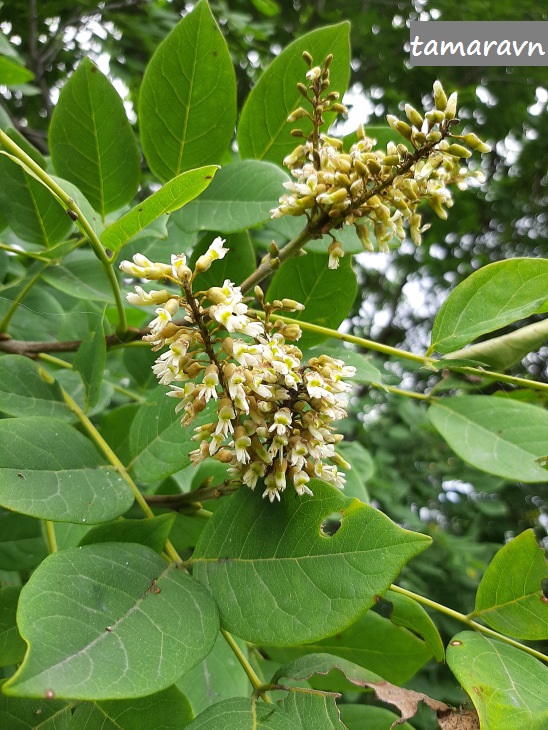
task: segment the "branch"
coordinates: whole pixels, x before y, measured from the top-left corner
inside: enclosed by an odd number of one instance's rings
[[[220,484],[213,486],[206,484],[195,490],[185,493],[164,495],[160,494],[144,495],[147,504],[157,507],[161,507],[177,511],[181,511],[190,506],[195,506],[204,501],[215,499],[231,494],[239,489],[240,483],[230,480],[226,480]]]
[[[11,354],[16,354],[26,356],[32,359],[36,359],[41,353],[64,352],[73,352],[77,351],[81,344],[81,340],[61,341],[24,341],[7,339],[0,339],[0,352]],[[140,340],[143,336],[149,332],[148,328],[137,329],[131,328],[122,336],[116,333],[105,336],[105,340],[107,348],[118,346],[131,342]]]

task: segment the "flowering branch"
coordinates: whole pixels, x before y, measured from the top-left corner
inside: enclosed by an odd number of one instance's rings
[[[175,412],[183,411],[182,425],[187,428],[212,402],[216,402],[217,412],[213,421],[196,427],[194,439],[200,444],[189,456],[195,466],[209,456],[229,465],[229,473],[253,490],[260,479],[264,481],[263,497],[277,500],[290,482],[297,494],[312,493],[307,484],[315,476],[342,488],[345,479],[336,466],[347,469],[351,466],[334,450],[342,436],[333,433],[332,423],[346,416],[345,407],[350,386],[343,379],[355,374],[355,369],[326,355],[304,362],[302,352],[290,342],[300,339],[301,330],[297,323],[287,324],[273,315],[279,310],[292,312],[303,309],[303,305],[289,299],[265,303],[262,291],[257,286],[254,293],[263,308],[264,322],[260,321],[243,300],[242,290],[227,279],[222,287],[212,287],[202,292],[194,292],[192,284],[197,274],[205,271],[228,252],[218,237],[190,271],[184,254],[172,255],[171,265],[152,262],[139,253],[119,266],[126,274],[151,280],[168,280],[180,286],[181,295],[165,290],[146,291],[139,286],[127,298],[132,304],[157,304],[156,316],[150,324],[150,333],[142,338],[151,344],[153,351],[169,348],[158,357],[153,369],[161,384],[172,387],[168,395],[179,400]],[[181,311],[187,313],[180,322],[173,319]]]

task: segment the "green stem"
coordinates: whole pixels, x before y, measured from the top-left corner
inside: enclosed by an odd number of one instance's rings
[[[51,263],[49,262],[40,267],[34,275],[30,277],[24,287],[14,299],[8,310],[0,323],[0,333],[6,332],[12,318],[20,305],[30,290],[40,278],[44,270]]]
[[[471,374],[479,376],[486,379],[490,379],[515,385],[542,391],[548,392],[548,383],[539,382],[520,377],[512,376],[492,371],[487,371],[480,368],[468,367],[462,367],[455,371],[467,374]],[[443,360],[439,360],[439,365],[443,368]]]
[[[406,359],[415,362],[428,366],[436,365],[437,361],[435,359],[415,354],[396,348],[352,335],[339,332],[335,330],[317,325],[304,321],[282,316],[276,313],[272,318],[290,324],[297,324],[301,329],[337,339],[388,355],[402,359]],[[248,310],[264,320],[264,312],[257,310]]]
[[[373,387],[403,396],[420,400],[425,400],[431,402],[438,399],[436,396],[428,395],[402,389],[393,386],[376,383],[369,384]]]
[[[46,257],[36,253],[30,252],[13,247],[3,243],[0,243],[0,249],[12,253],[16,254],[33,259],[45,262],[50,263],[50,259]]]
[[[400,587],[396,585],[391,585],[390,590],[406,596],[428,607],[444,614],[466,625],[470,628],[508,644],[529,654],[543,661],[548,662],[548,656],[528,646],[514,640],[474,621],[464,614],[456,611],[413,592]]]
[[[58,551],[57,541],[53,522],[49,520],[44,520],[45,524],[46,536],[48,545],[49,553],[52,554]]]
[[[220,630],[244,670],[255,692],[262,697],[265,702],[271,703],[270,699],[263,688],[262,682],[256,673],[246,657],[230,633],[224,629]]]
[[[101,263],[111,285],[118,313],[118,332],[123,335],[127,330],[127,323],[124,304],[121,291],[112,265],[97,235],[77,204],[52,178],[7,135],[0,129],[0,142],[10,153],[24,164],[53,194],[62,204],[67,211],[71,211],[73,218],[76,214],[76,224],[87,238],[93,251]]]
[[[278,267],[286,260],[297,255],[301,248],[316,235],[311,229],[310,226],[306,226],[295,238],[284,246],[279,252],[275,258]],[[266,258],[253,273],[242,282],[240,286],[243,293],[250,291],[271,273],[273,269],[272,258]]]
[[[61,388],[64,400],[69,408],[76,416],[93,441],[109,462],[118,472],[130,487],[137,502],[148,519],[154,517],[154,513],[148,505],[144,497],[120,460],[87,416],[67,392]],[[171,542],[168,539],[165,544],[165,549],[171,560],[177,563],[183,563],[182,559],[178,554]]]
[[[415,354],[401,349],[385,345],[363,338],[339,332],[335,330],[299,320],[276,314],[272,317],[289,324],[297,324],[301,329],[313,332],[353,344],[394,357],[419,363],[434,371],[443,369],[443,360]],[[455,371],[479,376],[485,378],[542,391],[548,392],[548,384],[523,378],[508,375],[494,371],[487,371],[480,368],[468,367],[464,366]],[[265,319],[264,311],[248,310],[259,317]],[[416,396],[425,399],[431,399],[432,396]],[[406,390],[401,394],[410,395]]]
[[[73,369],[73,365],[66,361],[46,353],[38,353],[37,358],[45,362],[48,362],[55,366],[66,369]],[[113,383],[109,383],[115,391],[125,396],[138,403],[144,402],[145,398],[142,396],[128,389]]]

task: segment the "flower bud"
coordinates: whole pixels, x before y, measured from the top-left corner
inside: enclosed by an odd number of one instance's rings
[[[459,158],[469,158],[472,154],[470,150],[461,145],[457,144],[451,144],[447,150],[448,153],[455,156]]]
[[[449,97],[447,103],[445,111],[445,118],[449,120],[456,118],[457,108],[457,99],[458,97],[457,92],[453,92]]]
[[[405,104],[405,112],[409,120],[413,126],[420,130],[424,121],[421,115],[415,108],[408,104]]]
[[[474,150],[476,150],[482,153],[486,153],[491,151],[491,148],[483,142],[473,133],[469,133],[463,137],[463,141]]]
[[[301,107],[299,107],[292,112],[291,112],[287,118],[287,123],[291,123],[297,120],[306,116],[310,116],[306,110]]]
[[[436,80],[434,83],[433,88],[434,101],[436,109],[440,111],[445,111],[448,103],[447,97],[440,81]]]
[[[282,308],[290,312],[301,311],[305,309],[304,305],[292,299],[285,298],[281,300]]]

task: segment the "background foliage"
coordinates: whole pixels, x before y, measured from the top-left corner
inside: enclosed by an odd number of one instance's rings
[[[401,114],[400,103],[405,100],[420,108],[435,78],[459,94],[462,117],[494,150],[481,160],[487,182],[458,196],[447,223],[435,220],[418,251],[408,242],[386,257],[378,254],[354,256],[359,295],[348,285],[337,326],[352,305],[345,331],[417,353],[426,351],[434,318],[450,290],[483,265],[516,257],[545,257],[547,240],[548,98],[546,68],[407,68],[402,48],[408,37],[407,19],[486,20],[546,20],[537,2],[498,3],[495,10],[481,1],[464,4],[446,0],[434,3],[378,2],[315,3],[265,0],[210,3],[225,39],[226,47],[206,15],[187,37],[170,36],[189,55],[214,46],[234,63],[235,79],[204,72],[219,103],[213,117],[191,119],[182,134],[190,141],[204,132],[210,157],[181,150],[175,167],[165,166],[174,153],[151,131],[153,109],[176,127],[180,116],[157,110],[168,89],[174,55],[170,46],[160,46],[166,73],[154,80],[145,71],[152,55],[190,6],[179,2],[129,0],[102,4],[29,1],[5,4],[1,9],[0,82],[0,126],[41,166],[48,155],[63,188],[77,201],[106,247],[128,258],[138,250],[160,261],[174,250],[203,251],[217,231],[243,256],[224,259],[224,276],[238,281],[248,275],[274,235],[290,238],[293,232],[268,220],[287,174],[279,167],[283,154],[247,154],[245,121],[237,134],[242,158],[259,156],[261,161],[237,159],[229,146],[236,115],[269,63],[295,38],[345,19],[351,22],[351,74],[348,83],[341,71],[337,89],[348,84],[351,119],[339,132],[349,134],[361,120],[371,127],[384,124],[385,113]],[[54,366],[56,383],[47,375],[46,366],[10,354],[0,357],[2,414],[18,419],[16,428],[0,420],[0,445],[9,444],[11,462],[0,462],[13,484],[1,512],[0,574],[9,616],[13,615],[21,582],[44,558],[47,552],[38,520],[59,514],[57,505],[49,516],[30,497],[22,508],[18,472],[25,464],[29,494],[35,478],[55,495],[58,469],[83,469],[91,492],[79,495],[81,502],[64,506],[67,521],[118,477],[89,442],[71,427],[77,419],[60,395],[60,384],[84,410],[134,477],[161,494],[199,486],[209,476],[222,481],[223,474],[188,470],[188,451],[178,451],[172,463],[159,465],[156,455],[177,436],[170,403],[151,378],[149,352],[134,347],[106,355],[103,334],[113,336],[115,315],[110,288],[93,253],[66,243],[73,222],[37,180],[5,158],[1,159],[0,241],[8,247],[22,245],[35,259],[0,255],[0,317],[10,319],[9,335],[20,340],[83,340],[70,369]],[[522,401],[539,411],[546,394],[448,369],[440,377],[407,363],[372,357],[343,429],[349,442],[345,456],[356,468],[347,486],[406,528],[431,536],[434,544],[402,570],[399,584],[468,615],[474,608],[476,592],[494,554],[508,539],[529,529],[546,545],[547,497],[545,484],[503,472],[485,473],[471,466],[465,452],[439,434],[441,414],[429,418],[421,403],[368,386],[378,372],[387,385],[425,392],[497,397],[494,419],[505,419],[513,403]],[[350,627],[338,634],[338,654],[392,681],[456,705],[467,698],[444,664],[425,663],[436,651],[403,625],[386,619],[399,605],[388,596],[362,619],[361,637],[383,637],[360,646]],[[134,711],[189,718],[207,708],[204,685],[191,671],[178,684]],[[178,515],[174,526],[156,522],[138,560],[152,565],[169,529],[177,548],[188,557],[201,529],[185,515]],[[548,352],[543,331],[521,349],[513,350],[500,370],[546,381]],[[280,665],[297,660],[297,651],[277,647],[273,637],[262,654],[252,655],[259,676],[269,678]],[[95,95],[109,110],[95,128],[73,128],[69,103],[84,104]],[[50,448],[35,442],[30,454],[25,431],[44,418],[44,439],[52,426],[65,436],[66,451],[41,455]],[[104,715],[115,721],[116,705],[108,693],[78,706],[73,723]],[[191,181],[184,173],[195,167],[226,162],[204,194],[167,220],[164,215],[205,190],[205,173]],[[218,700],[246,695],[246,679],[238,666],[222,681]],[[339,673],[329,686],[360,707],[373,701]],[[289,283],[297,258],[271,280],[269,296],[300,296]],[[6,678],[24,654],[20,638],[5,630]],[[405,659],[397,669],[370,662],[381,644],[382,652],[405,645]],[[232,656],[218,640],[206,661],[215,677],[221,676]],[[57,526],[59,546],[77,546],[87,531],[67,522]],[[533,305],[519,317],[498,323],[503,336],[524,323],[542,321]],[[459,680],[469,646],[487,638],[467,633],[459,656],[448,662]],[[110,213],[146,200],[147,209],[131,212],[103,234]],[[445,644],[460,627],[449,616],[435,616]],[[68,714],[65,703],[40,702],[41,719]],[[307,257],[308,271],[325,272],[325,246]],[[291,707],[288,699],[276,727],[288,727],[286,718],[316,710]],[[112,517],[121,513],[132,496],[121,487]],[[42,281],[24,297],[24,307],[10,307],[30,281]],[[429,711],[421,711],[412,726],[428,728],[434,722]],[[208,603],[211,646],[215,638],[218,618]],[[125,102],[87,59],[88,55],[115,83]],[[310,302],[307,311],[319,325],[324,310]],[[142,313],[129,308],[129,323],[143,327]],[[172,180],[159,199],[147,197],[159,188],[158,181]],[[81,158],[69,156],[71,134],[78,142]],[[90,524],[110,518],[90,511],[85,518]],[[122,552],[108,557],[115,569],[124,563]],[[233,711],[246,718],[252,710],[241,702]],[[336,652],[321,638],[315,652]],[[184,93],[194,107],[202,102],[188,88]],[[490,589],[482,582],[476,612]],[[317,345],[317,336],[307,332],[305,347]],[[233,205],[229,192],[238,188],[240,203]],[[150,226],[125,243],[145,220]],[[71,580],[59,562],[59,581]],[[95,150],[94,139],[105,140],[105,150]],[[174,580],[173,591],[184,591],[183,581]],[[211,714],[202,727],[215,727]],[[112,187],[99,182],[112,175]],[[129,401],[124,388],[138,395]],[[125,149],[120,160],[111,151]]]

